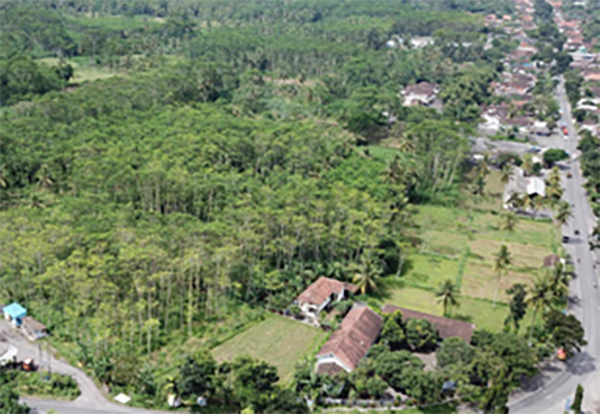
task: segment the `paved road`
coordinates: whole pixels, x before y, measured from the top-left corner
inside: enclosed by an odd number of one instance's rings
[[[80,388],[81,395],[72,402],[26,398],[22,399],[31,407],[41,414],[50,409],[54,409],[61,414],[108,414],[115,413],[144,414],[161,413],[157,411],[151,411],[129,407],[109,401],[96,386],[93,380],[82,371],[64,361],[51,357],[50,362],[51,372],[72,376]],[[11,345],[17,348],[19,360],[33,358],[39,362],[39,351],[37,345],[32,344],[28,340],[15,330],[4,320],[0,318],[0,344],[7,346]]]
[[[594,217],[582,186],[583,181],[578,160],[571,164],[572,179],[562,178],[565,183],[565,199],[573,205],[574,216],[563,229],[563,234],[570,235],[572,240],[565,247],[574,260],[576,277],[571,281],[570,292],[572,300],[569,310],[581,320],[585,331],[588,344],[581,352],[567,362],[564,371],[548,372],[540,379],[539,387],[525,396],[511,401],[509,405],[511,414],[529,414],[562,413],[567,399],[573,398],[578,382],[584,386],[584,409],[588,412],[600,412],[600,290],[593,285],[598,282],[598,269],[594,269],[594,263],[597,259],[588,248],[588,236],[595,224]],[[555,144],[572,154],[576,153],[578,137],[574,128],[569,105],[564,88],[563,79],[557,89],[557,98],[563,111],[563,120],[569,130],[569,140],[561,140]],[[580,231],[580,236],[573,236],[576,229]]]

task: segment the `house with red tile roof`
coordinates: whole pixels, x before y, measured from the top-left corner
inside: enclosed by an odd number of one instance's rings
[[[402,92],[404,99],[404,106],[419,105],[430,105],[436,99],[437,95],[440,90],[439,85],[435,83],[423,82],[419,82],[418,84],[412,85],[407,85]]]
[[[352,284],[339,281],[334,279],[324,277],[320,277],[304,290],[296,299],[295,304],[300,307],[303,313],[307,316],[312,317],[316,317],[325,307],[331,303],[342,300],[350,294],[356,292],[356,286]]]
[[[425,319],[432,323],[438,333],[439,339],[444,339],[450,337],[460,337],[468,343],[470,342],[475,325],[470,323],[456,320],[440,316],[425,313],[404,308],[393,305],[387,304],[382,306],[382,312],[387,314],[399,311],[401,312],[404,320],[409,319]]]
[[[340,329],[334,332],[316,355],[317,363],[317,372],[320,374],[336,374],[342,371],[351,372],[357,367],[360,361],[366,354],[379,335],[383,321],[382,317],[366,305],[355,305],[346,316],[343,320]]]

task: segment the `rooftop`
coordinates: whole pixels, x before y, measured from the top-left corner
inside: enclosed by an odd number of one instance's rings
[[[560,257],[557,255],[553,254],[544,258],[543,265],[544,263],[544,267],[553,267],[558,263],[560,262]]]
[[[470,323],[456,320],[440,316],[433,315],[400,307],[393,305],[387,304],[382,306],[382,313],[393,313],[399,310],[402,314],[404,319],[425,319],[432,323],[438,332],[439,338],[457,337],[461,338],[468,343],[470,342],[475,325]]]
[[[19,304],[15,302],[13,302],[13,303],[3,308],[3,313],[8,315],[12,318],[21,318],[25,316],[27,311],[26,310],[26,309]]]
[[[332,294],[339,295],[344,289],[354,293],[356,290],[356,286],[352,284],[343,282],[337,280],[324,277],[320,277],[304,290],[298,297],[298,301],[301,302],[308,303],[316,305],[320,305],[328,299]]]
[[[412,85],[407,85],[404,90],[405,95],[406,94],[429,95],[436,93],[439,89],[439,85],[434,83],[424,82],[419,82],[418,84]]]
[[[22,327],[28,331],[32,332],[37,331],[43,331],[47,330],[46,326],[29,316],[27,316],[22,319]]]
[[[334,332],[318,353],[317,357],[329,354],[333,354],[344,364],[352,371],[357,367],[359,362],[366,354],[377,337],[380,331],[383,318],[367,306],[354,306],[343,320],[340,329]],[[333,369],[327,364],[322,364],[319,368],[319,372]]]

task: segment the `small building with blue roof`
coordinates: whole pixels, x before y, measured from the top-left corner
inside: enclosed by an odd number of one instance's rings
[[[13,302],[13,303],[2,308],[2,310],[6,320],[10,322],[14,327],[19,327],[22,323],[22,319],[27,316],[27,310],[19,304],[17,302]]]

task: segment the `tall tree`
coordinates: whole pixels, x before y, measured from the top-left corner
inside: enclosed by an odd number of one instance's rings
[[[444,315],[448,315],[448,311],[450,307],[459,307],[460,303],[459,302],[460,293],[458,288],[450,279],[446,279],[440,286],[434,295],[437,297],[437,302],[443,304],[443,309]]]
[[[573,315],[566,315],[560,311],[553,309],[548,312],[544,315],[545,329],[550,338],[550,342],[556,346],[563,349],[568,355],[572,355],[573,350],[580,351],[582,346],[585,346],[588,342],[584,339],[585,333],[580,321]]]
[[[565,299],[568,293],[569,289],[569,274],[565,270],[565,268],[563,264],[559,262],[553,267],[547,270],[548,275],[547,276],[550,285],[551,291],[555,299],[561,300]]]
[[[503,185],[506,186],[510,180],[511,180],[514,175],[514,170],[512,165],[509,161],[502,166],[500,174],[500,180]],[[500,197],[500,207],[499,211],[502,211],[503,197]]]
[[[381,269],[377,265],[373,259],[369,258],[364,258],[361,262],[360,266],[357,273],[356,272],[353,278],[353,282],[357,285],[358,290],[363,294],[379,290],[377,286],[379,277],[381,274]]]
[[[511,212],[503,212],[500,218],[500,230],[506,233],[514,233],[517,223],[517,217],[515,213]]]
[[[494,266],[494,270],[496,274],[496,287],[494,297],[493,306],[496,307],[497,294],[499,286],[500,280],[505,273],[507,272],[508,268],[512,262],[511,255],[506,245],[502,244],[499,251],[495,257]]]
[[[519,283],[517,283],[507,290],[507,294],[511,295],[511,301],[509,305],[509,314],[504,322],[507,326],[511,321],[514,327],[516,333],[519,331],[519,326],[520,322],[525,315],[527,307],[526,300],[527,294],[526,285]]]
[[[568,223],[569,219],[573,216],[572,209],[570,205],[567,201],[562,201],[564,202],[559,203],[555,212],[555,221],[559,227],[564,225]]]
[[[535,322],[538,312],[551,305],[551,297],[549,284],[547,278],[541,277],[537,277],[529,292],[529,295],[526,302],[533,310],[529,336],[529,343],[531,344]]]
[[[584,390],[580,383],[579,385],[578,383],[576,390],[575,396],[572,404],[571,405],[571,409],[574,413],[578,414],[582,413],[581,412]]]

